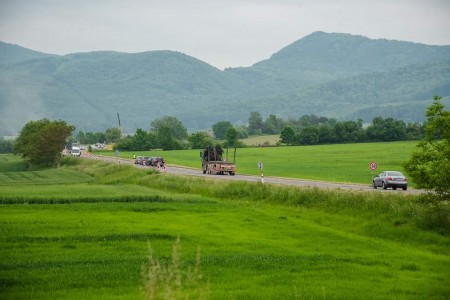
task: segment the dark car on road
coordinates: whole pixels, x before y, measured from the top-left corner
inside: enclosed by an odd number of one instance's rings
[[[407,190],[407,183],[408,185],[407,178],[401,172],[397,171],[384,171],[377,176],[373,178],[373,188],[376,189],[377,187],[381,187],[384,189],[386,189],[390,187],[394,190],[397,188],[402,188],[403,190]]]
[[[161,166],[165,164],[165,161],[163,157],[152,157],[149,159],[147,164],[154,167]]]
[[[142,162],[144,158],[145,157],[139,156],[137,156],[134,161],[135,164],[142,164]]]

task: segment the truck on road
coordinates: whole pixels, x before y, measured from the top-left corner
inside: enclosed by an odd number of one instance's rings
[[[236,152],[236,147],[234,150],[234,155],[233,162],[228,162],[228,147],[226,150],[226,156],[224,160],[223,156],[224,152],[222,148],[218,145],[214,146],[210,145],[200,152],[200,156],[202,160],[202,168],[203,174],[221,174],[219,175],[228,174],[234,176],[236,172],[235,160]]]
[[[75,143],[73,144],[72,145],[72,149],[70,150],[71,156],[81,156],[81,150],[77,143],[76,145]]]

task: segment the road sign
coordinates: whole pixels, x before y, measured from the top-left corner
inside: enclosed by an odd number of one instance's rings
[[[258,163],[258,167],[261,171],[263,168],[263,163],[264,162],[260,161]]]
[[[374,161],[370,163],[369,166],[372,171],[377,169],[378,166],[376,162],[375,163]]]

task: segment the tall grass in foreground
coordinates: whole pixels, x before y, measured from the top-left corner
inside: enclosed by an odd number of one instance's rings
[[[12,179],[14,184],[0,186],[0,194],[3,198],[0,213],[0,299],[137,299],[151,295],[176,299],[206,297],[210,292],[213,299],[407,299],[447,299],[449,294],[450,239],[433,231],[421,229],[420,220],[427,215],[427,206],[418,197],[395,193],[333,191],[242,182],[226,182],[219,180],[157,174],[132,167],[85,160],[74,159],[60,169],[91,178],[88,182],[61,185],[50,179],[47,185],[21,185],[26,179]],[[179,235],[183,241],[183,258],[180,242],[174,243]],[[31,199],[39,200],[37,205],[24,204]],[[151,244],[150,254],[145,252],[149,240]],[[199,246],[202,250],[202,257],[196,252]],[[205,273],[206,278],[197,276]]]
[[[144,299],[150,300],[157,299],[210,299],[210,287],[203,277],[200,270],[200,249],[197,250],[195,265],[193,267],[189,265],[187,271],[183,270],[181,258],[181,242],[179,236],[173,246],[172,257],[171,263],[167,263],[161,262],[153,256],[153,252],[150,244],[148,244],[148,263],[144,267],[142,275],[143,277],[143,285]]]
[[[196,195],[219,199],[238,201],[249,201],[255,203],[263,203],[319,209],[331,213],[369,215],[378,214],[379,219],[400,224],[409,224],[427,230],[431,230],[443,235],[450,235],[450,208],[447,204],[443,205],[437,210],[426,201],[425,196],[405,195],[397,193],[383,193],[368,191],[325,190],[316,188],[306,188],[265,184],[251,182],[218,180],[158,173],[151,170],[142,170],[129,165],[122,165],[110,164],[100,161],[78,160],[79,164],[75,166],[78,170],[95,176],[97,183],[108,184],[132,184],[173,193]]]

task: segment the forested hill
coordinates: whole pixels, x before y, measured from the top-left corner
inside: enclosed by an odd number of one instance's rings
[[[407,42],[381,39],[373,40],[366,37],[339,33],[332,33],[316,32],[297,41],[273,54],[271,58],[257,63],[248,68],[240,68],[228,69],[228,71],[239,74],[249,82],[256,84],[259,90],[283,88],[302,88],[306,85],[316,85],[332,80],[346,78],[357,75],[373,73],[388,72],[409,66],[438,63],[450,61],[450,46],[432,46]]]
[[[15,45],[8,44],[0,41],[0,64],[13,64],[29,60],[54,56],[56,55],[47,54],[31,50]]]
[[[28,120],[46,117],[53,119],[63,119],[81,130],[94,131],[117,126],[116,116],[119,112],[126,131],[133,132],[137,128],[148,129],[150,121],[165,115],[177,116],[189,129],[206,129],[218,121],[227,120],[237,124],[246,122],[251,111],[259,111],[262,115],[275,114],[285,119],[289,117],[296,118],[304,114],[313,114],[333,117],[340,119],[363,119],[370,122],[374,116],[393,117],[410,121],[422,121],[424,117],[424,108],[430,104],[433,94],[450,97],[450,46],[433,46],[400,41],[374,40],[365,37],[346,34],[316,32],[299,40],[275,53],[272,57],[247,68],[233,68],[222,71],[197,59],[178,52],[168,51],[153,51],[134,54],[111,52],[78,53],[62,56],[40,53],[14,45],[0,43],[0,135],[15,134]]]

